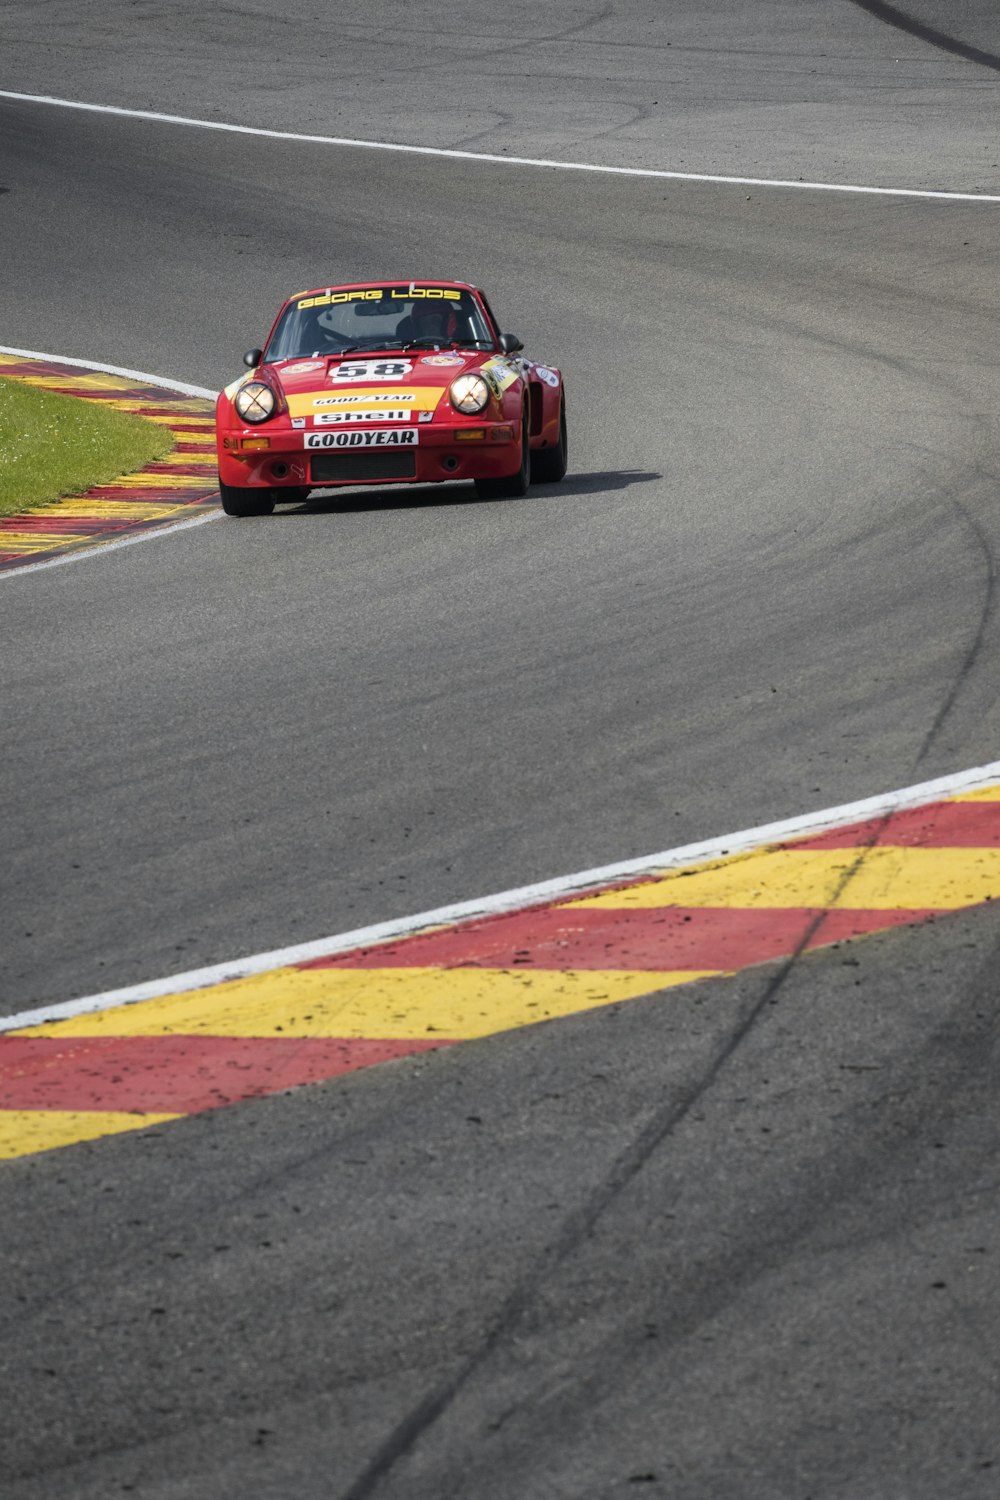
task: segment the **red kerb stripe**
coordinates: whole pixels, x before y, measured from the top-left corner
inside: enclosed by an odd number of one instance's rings
[[[800,841],[792,841],[780,847],[796,850],[828,850],[855,847],[873,843],[879,846],[897,846],[935,848],[960,847],[990,847],[1000,844],[1000,802],[968,802],[949,801],[928,804],[922,807],[900,811],[883,818],[852,825]]]
[[[214,1037],[210,1036],[44,1037],[0,1036],[0,1108],[11,1110],[134,1111],[157,1113],[192,1113],[338,1076],[347,1072],[449,1044],[448,1039],[378,1040]]]
[[[890,927],[920,922],[933,914],[929,910],[883,911],[838,910],[824,914],[816,909],[663,908],[654,910],[548,907],[524,913],[507,914],[392,943],[308,961],[300,968],[370,968],[420,966],[609,970],[732,970],[790,954],[798,949],[819,917],[821,921],[806,943],[810,949]]]

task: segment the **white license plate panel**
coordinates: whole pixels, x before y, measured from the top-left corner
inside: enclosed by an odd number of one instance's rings
[[[389,447],[396,448],[417,446],[419,442],[419,429],[409,428],[360,430],[351,428],[304,432],[303,437],[304,448],[311,450],[334,451],[378,447]]]

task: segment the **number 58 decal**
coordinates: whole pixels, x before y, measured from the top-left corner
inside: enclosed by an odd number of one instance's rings
[[[361,383],[373,380],[400,380],[411,373],[413,366],[409,359],[381,359],[379,360],[361,360],[344,362],[330,369],[330,380],[336,383]]]

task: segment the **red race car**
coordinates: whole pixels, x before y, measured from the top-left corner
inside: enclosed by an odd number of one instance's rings
[[[563,381],[559,370],[524,358],[520,339],[500,330],[483,292],[462,282],[385,282],[319,288],[295,294],[282,306],[263,350],[252,349],[243,357],[251,372],[226,388],[218,397],[216,419],[220,498],[227,515],[268,515],[279,501],[301,501],[313,488],[472,480],[480,497],[524,496],[530,481],[553,482],[563,478],[567,465],[567,435]]]

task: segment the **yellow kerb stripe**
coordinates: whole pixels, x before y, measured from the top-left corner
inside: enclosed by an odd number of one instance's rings
[[[215,445],[213,441],[192,439],[197,445],[197,452],[174,450],[154,461],[159,465],[182,465],[201,464],[200,454],[204,453],[210,455],[212,462],[206,461],[203,466],[207,472],[214,472]]]
[[[119,377],[97,373],[85,375],[43,375],[27,374],[22,377],[26,383],[43,389],[55,389],[69,391],[77,390],[81,391],[114,389],[124,392],[134,388],[134,383]],[[118,404],[110,401],[103,404]]]
[[[106,1136],[145,1128],[149,1126],[181,1118],[178,1114],[141,1114],[116,1112],[18,1111],[0,1110],[0,1160],[7,1160]]]
[[[797,907],[844,909],[955,909],[1000,897],[1000,849],[874,847],[869,850],[764,850],[690,872],[675,871],[635,887],[580,898],[564,904],[569,907],[619,908],[696,907],[774,908]],[[857,865],[845,884],[844,877]]]
[[[1000,783],[984,788],[960,794],[947,800],[959,802],[1000,801]]]
[[[180,397],[145,398],[132,396],[105,399],[100,403],[118,411],[145,413],[151,407],[170,414],[173,420],[188,420],[186,413],[192,409],[199,414],[205,412],[211,404],[206,400],[194,400],[190,398]]]
[[[49,550],[55,547],[66,546],[89,539],[85,533],[81,534],[34,532],[21,533],[0,530],[0,554]]]
[[[34,507],[27,511],[27,515],[55,518],[67,516],[78,518],[106,519],[113,518],[132,520],[151,520],[171,515],[184,506],[138,502],[130,504],[127,500],[115,501],[82,498],[63,501],[44,507]]]
[[[100,488],[108,488],[129,490],[147,488],[197,489],[207,492],[213,488],[209,480],[214,477],[214,472],[210,475],[180,475],[145,471],[126,475]]]
[[[249,1037],[325,1037],[397,1039],[434,1037],[468,1039],[630,999],[701,978],[714,971],[633,972],[460,969],[287,969],[31,1028],[18,1035],[123,1036],[175,1033]]]
[[[209,432],[214,432],[214,417],[189,414],[188,416],[145,414],[145,420],[161,425],[172,427],[182,421],[186,428],[192,426]],[[177,435],[179,439],[186,440],[193,435],[184,432]]]

